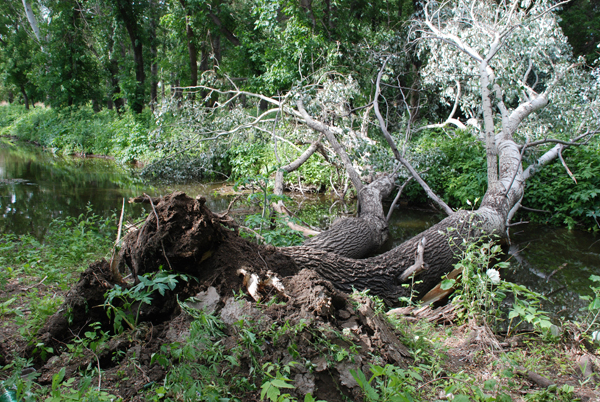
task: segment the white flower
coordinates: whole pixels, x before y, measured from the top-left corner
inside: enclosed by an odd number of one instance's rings
[[[486,274],[489,278],[492,283],[492,284],[496,285],[500,283],[500,275],[498,270],[491,268],[493,269],[488,269],[486,272]]]

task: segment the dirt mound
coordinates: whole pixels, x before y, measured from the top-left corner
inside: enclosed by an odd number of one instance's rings
[[[108,261],[92,263],[68,294],[61,310],[50,318],[38,335],[40,341],[53,348],[55,356],[41,364],[39,382],[48,384],[63,366],[68,376],[86,367],[98,367],[103,370],[102,387],[126,399],[144,400],[143,391],[163,379],[172,367],[152,357],[165,353],[164,345],[179,345],[191,342],[190,329],[195,316],[209,314],[223,325],[217,343],[227,349],[238,348],[237,365],[226,359],[215,363],[224,377],[243,376],[258,384],[238,396],[245,400],[259,399],[260,381],[255,372],[267,363],[291,367],[289,375],[295,388],[292,393],[299,397],[307,393],[329,401],[341,400],[342,394],[355,399],[361,392],[350,370],[363,370],[368,377],[370,364],[392,364],[405,366],[408,353],[391,327],[375,313],[371,299],[357,293],[351,297],[341,292],[313,271],[297,267],[294,261],[278,252],[277,248],[260,246],[241,239],[228,218],[211,212],[205,205],[202,197],[192,199],[181,193],[174,193],[161,199],[145,199],[152,204],[152,211],[141,228],[130,233],[125,237],[120,257],[135,277],[162,269],[190,275],[198,280],[180,281],[173,291],[152,294],[152,304],[134,304],[128,308],[139,310],[140,323],[132,330],[119,335],[112,334],[113,323],[108,317],[104,306],[106,292],[118,285],[126,288],[133,286],[112,273]],[[69,345],[75,345],[90,328],[98,334],[111,333],[99,350],[83,350],[76,359],[66,352]],[[259,302],[241,293],[249,286],[248,279],[252,274],[257,278],[277,278],[284,288],[258,286],[255,295]],[[264,340],[255,351],[244,342],[247,332]],[[181,302],[194,296],[183,308]]]

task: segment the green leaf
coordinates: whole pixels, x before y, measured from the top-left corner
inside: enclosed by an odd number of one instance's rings
[[[291,389],[295,388],[294,386],[282,380],[278,379],[275,379],[271,381],[271,383],[272,385],[278,388],[291,388]]]
[[[540,320],[539,322],[539,326],[542,328],[549,328],[553,325],[552,324],[550,321],[546,320]]]
[[[423,381],[423,379],[421,375],[416,372],[412,370],[409,370],[408,373],[409,375],[418,381]]]
[[[452,288],[456,282],[455,279],[444,279],[441,283],[441,289],[443,290],[447,290]]]
[[[493,391],[495,388],[497,384],[497,381],[492,379],[491,379],[484,382],[484,390],[489,391]]]

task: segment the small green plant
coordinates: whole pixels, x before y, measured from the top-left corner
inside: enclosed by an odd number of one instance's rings
[[[121,401],[122,399],[103,391],[97,387],[92,386],[92,377],[83,377],[79,382],[76,389],[76,377],[68,378],[65,382],[65,368],[63,367],[60,371],[53,376],[51,387],[50,394],[44,401],[49,402],[80,401],[99,402],[108,402]]]
[[[507,262],[500,262],[502,248],[492,239],[479,239],[475,240],[463,239],[459,248],[461,252],[459,261],[453,267],[461,272],[460,282],[462,286],[455,293],[454,302],[464,307],[459,316],[477,325],[494,326],[501,320],[500,312],[497,306],[511,294],[513,299],[512,307],[509,311],[508,335],[521,324],[526,322],[533,325],[535,329],[545,332],[549,330],[552,326],[550,319],[540,307],[543,296],[524,287],[501,279],[500,271],[508,266]],[[445,290],[454,287],[458,280],[445,278],[440,287]]]
[[[524,399],[528,402],[569,402],[579,400],[575,398],[574,391],[574,387],[565,383],[563,386],[559,387],[556,385],[552,385],[545,389],[540,390],[526,395]]]
[[[600,315],[600,276],[595,275],[591,275],[589,279],[594,283],[589,287],[592,291],[592,295],[580,295],[581,299],[587,301],[588,305],[579,311],[585,312],[585,316],[577,324],[583,327],[583,333],[590,335],[594,342],[600,342],[600,324],[597,319]]]
[[[249,203],[258,205],[261,211],[260,213],[247,215],[245,219],[246,232],[242,231],[241,236],[248,238],[255,238],[267,244],[271,244],[277,246],[289,246],[301,244],[304,240],[302,236],[297,232],[289,228],[288,221],[294,218],[280,216],[276,215],[272,209],[271,204],[282,200],[289,200],[289,198],[284,196],[276,195],[270,192],[270,183],[268,177],[273,171],[264,176],[260,175],[246,178],[238,181],[234,187],[236,191],[242,186],[249,187],[252,189],[252,193],[246,198]],[[259,191],[253,192],[256,187]]]
[[[152,301],[151,295],[158,290],[160,295],[164,295],[167,290],[173,291],[179,282],[179,279],[189,282],[190,276],[183,274],[160,272],[143,275],[138,277],[140,282],[136,285],[130,288],[125,288],[119,285],[115,285],[114,288],[106,292],[105,297],[106,297],[104,306],[107,310],[107,315],[115,320],[113,322],[115,332],[119,333],[123,332],[124,328],[123,323],[126,323],[129,328],[133,330],[138,326],[139,316],[143,304],[151,305]],[[119,300],[118,304],[115,300]]]
[[[295,388],[290,382],[292,381],[289,378],[291,365],[292,366],[298,363],[290,362],[282,368],[272,363],[265,363],[262,367],[265,379],[261,387],[261,393],[260,398],[263,400],[267,400],[271,402],[290,402],[296,399],[285,393],[281,394],[283,389],[291,389]]]
[[[364,391],[366,401],[387,401],[410,402],[417,401],[413,398],[415,394],[417,382],[424,381],[416,368],[403,369],[392,365],[387,365],[383,367],[372,365],[370,369],[373,374],[368,381],[365,375],[361,370],[350,370],[350,372],[359,386]]]
[[[29,306],[30,312],[28,315],[24,315],[19,308],[14,310],[16,315],[15,320],[16,323],[19,327],[19,331],[23,337],[29,340],[33,339],[35,335],[45,322],[48,317],[57,312],[60,306],[63,302],[63,298],[56,295],[37,296],[38,290],[33,288],[29,294]]]

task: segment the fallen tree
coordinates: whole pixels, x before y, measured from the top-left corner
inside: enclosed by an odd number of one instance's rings
[[[592,104],[582,105],[578,118],[578,134],[566,139],[543,138],[532,142],[527,134],[522,145],[516,143],[517,132],[532,115],[546,107],[553,93],[565,77],[577,69],[579,65],[565,62],[560,65],[544,58],[535,59],[531,53],[524,72],[508,70],[505,63],[514,56],[510,49],[522,28],[556,23],[551,13],[552,6],[542,1],[527,9],[521,9],[516,2],[497,6],[486,3],[473,2],[470,29],[484,29],[476,38],[483,43],[470,44],[461,35],[473,38],[472,32],[463,31],[453,23],[457,13],[465,19],[461,3],[446,9],[435,9],[429,4],[424,10],[424,19],[416,23],[423,39],[438,40],[465,56],[478,72],[477,94],[481,99],[488,167],[488,190],[478,210],[454,212],[431,192],[396,146],[378,107],[373,107],[382,132],[396,159],[404,165],[449,216],[436,225],[392,250],[377,256],[366,258],[384,242],[387,236],[387,223],[381,202],[393,190],[393,175],[383,174],[367,185],[363,182],[354,164],[336,137],[342,134],[341,128],[317,120],[307,112],[303,93],[294,92],[277,99],[238,90],[224,90],[205,87],[201,89],[228,96],[225,106],[241,95],[253,96],[274,106],[256,118],[247,127],[258,124],[264,116],[280,112],[306,125],[325,137],[343,164],[356,191],[359,202],[359,217],[341,221],[301,246],[284,248],[259,247],[238,238],[235,233],[225,228],[230,223],[206,208],[203,199],[192,200],[180,193],[152,201],[152,211],[141,228],[127,235],[120,255],[135,277],[165,269],[188,273],[202,280],[219,280],[242,285],[239,270],[262,277],[273,275],[283,278],[291,277],[305,268],[313,270],[342,292],[368,289],[391,304],[396,304],[399,297],[417,293],[423,295],[452,270],[464,242],[478,237],[496,235],[505,238],[512,218],[520,205],[527,179],[541,166],[560,156],[565,147],[582,145],[599,131],[594,120],[586,120]],[[522,89],[519,102],[504,103],[507,96],[491,63],[499,55],[503,55],[496,68],[509,78],[517,76]],[[522,165],[523,155],[527,149],[546,143],[556,143],[525,170]],[[529,73],[550,64],[550,72],[541,92],[536,92],[537,81],[529,86]],[[386,67],[385,61],[376,80],[375,106],[379,101],[381,80]],[[489,18],[495,24],[483,26],[479,18]],[[309,157],[316,148],[315,141],[303,156]],[[419,280],[412,288],[406,286],[416,275]],[[216,139],[228,133],[213,133]],[[480,48],[487,49],[483,55],[478,52]],[[287,101],[295,97],[295,106]],[[535,54],[544,56],[543,48]],[[114,275],[112,284],[120,280]],[[469,93],[460,93],[468,99]],[[159,315],[168,315],[168,309]]]
[[[318,133],[318,137],[298,159],[280,169],[276,176],[276,192],[281,193],[283,172],[292,172],[312,155],[323,137],[342,163],[356,191],[359,207],[358,217],[343,219],[299,247],[282,248],[278,252],[291,258],[298,268],[312,268],[342,290],[368,289],[392,303],[409,291],[402,285],[418,274],[420,282],[414,289],[422,294],[437,284],[442,276],[451,271],[461,244],[468,239],[494,235],[507,238],[511,220],[520,206],[527,179],[540,167],[559,157],[566,147],[583,145],[599,131],[589,96],[580,96],[576,86],[582,84],[587,73],[579,69],[580,64],[571,62],[568,55],[549,57],[548,52],[565,42],[552,12],[558,5],[543,1],[522,8],[517,1],[497,4],[476,2],[437,6],[432,2],[423,9],[424,17],[414,23],[414,31],[429,53],[429,70],[441,66],[440,78],[425,70],[431,83],[457,73],[456,59],[464,61],[464,77],[470,90],[458,90],[450,118],[442,125],[459,121],[454,116],[459,105],[465,110],[471,110],[474,102],[481,105],[479,117],[483,120],[482,140],[486,144],[488,189],[477,210],[454,212],[432,192],[397,146],[379,109],[382,81],[390,55],[383,63],[376,80],[373,108],[381,131],[396,160],[405,167],[426,192],[449,216],[440,223],[391,251],[375,257],[359,259],[372,254],[387,239],[387,223],[381,201],[393,191],[394,175],[383,173],[369,184],[364,183],[356,166],[339,139],[344,132],[333,117],[328,124],[312,116],[307,110],[309,105],[326,117],[335,113],[346,100],[334,101],[333,105],[315,104],[317,98],[328,99],[325,89],[315,97],[310,94],[310,89],[298,88],[278,98],[245,92],[237,88],[226,90],[205,86],[195,88],[227,99],[221,104],[217,103],[213,108],[230,107],[238,97],[253,97],[273,107],[244,124],[231,129],[209,132],[213,140],[270,121],[267,116],[286,116]],[[550,138],[551,131],[539,122],[553,116],[539,115],[553,98],[552,113],[571,102],[578,102],[579,113],[566,112],[559,116],[566,130],[576,130],[571,136],[565,130],[561,138]],[[525,170],[523,164],[524,153],[538,145],[556,143]],[[531,30],[548,39],[519,56],[515,53]],[[148,261],[135,257],[136,251],[130,250],[124,259],[137,275]],[[512,88],[510,83],[518,83],[518,91]],[[541,83],[539,76],[543,71],[545,78]],[[165,244],[165,256],[170,254]],[[206,257],[195,255],[200,261]],[[550,119],[549,127],[556,123]]]

